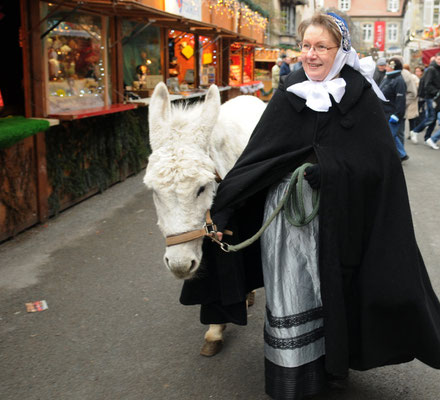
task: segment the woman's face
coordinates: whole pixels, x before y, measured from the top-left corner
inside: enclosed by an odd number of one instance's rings
[[[339,47],[332,35],[324,27],[317,25],[310,25],[305,31],[302,43],[309,45],[310,50],[307,52],[302,51],[301,60],[305,71],[309,78],[314,81],[321,81],[325,79],[331,69]],[[328,48],[328,50],[322,53],[318,53],[315,49],[319,46],[323,46]]]

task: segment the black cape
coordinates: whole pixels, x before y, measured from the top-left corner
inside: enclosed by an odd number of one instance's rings
[[[252,135],[248,145],[234,167],[220,184],[212,210],[213,219],[221,229],[228,227],[235,232],[232,240],[225,236],[225,241],[236,242],[250,237],[262,224],[264,201],[268,188],[306,161],[316,157],[321,167],[321,197],[319,215],[319,262],[324,319],[327,372],[344,376],[350,368],[361,370],[418,359],[434,368],[440,368],[440,304],[433,290],[415,239],[405,180],[400,160],[379,100],[369,84],[359,72],[346,65],[340,73],[347,83],[345,95],[339,104],[334,103],[327,113],[316,112],[305,106],[305,101],[284,89],[291,85],[306,80],[303,69],[290,74],[274,95]],[[223,253],[207,241],[204,245],[204,263],[199,277],[184,284],[181,299],[182,304],[202,304],[202,323],[232,322],[246,324],[244,301],[246,291],[262,285],[260,242],[237,254]]]

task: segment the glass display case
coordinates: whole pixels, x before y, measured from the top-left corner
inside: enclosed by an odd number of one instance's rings
[[[109,84],[107,62],[107,18],[60,8],[58,9],[49,3],[45,6],[48,17],[46,21],[46,30],[42,35],[43,45],[46,61],[46,104],[48,114],[56,114],[90,108],[102,107],[109,104],[108,88]]]
[[[167,85],[171,93],[178,93],[181,91],[187,91],[195,88],[195,63],[196,61],[194,45],[195,47],[195,39],[193,34],[174,30],[170,30],[168,37],[169,67],[168,65],[169,78],[167,81]]]
[[[146,26],[145,24],[127,20],[122,20],[123,68],[124,86],[126,90],[136,94],[140,97],[149,97],[156,84],[163,81],[163,76],[161,60],[160,45],[160,28],[155,26]]]
[[[216,83],[217,70],[218,66],[217,49],[217,43],[212,37],[199,36],[199,56],[200,78],[200,86],[204,87],[209,86]]]
[[[242,70],[243,66],[242,64],[243,60],[242,53],[242,48],[241,44],[237,43],[233,43],[230,48],[230,64],[229,85],[235,85],[242,84]]]

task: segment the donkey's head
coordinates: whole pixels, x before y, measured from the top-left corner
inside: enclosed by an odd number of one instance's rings
[[[204,103],[190,107],[178,106],[171,106],[168,91],[164,83],[159,83],[155,88],[149,107],[149,130],[152,153],[149,160],[144,182],[152,191],[158,219],[158,224],[164,236],[170,236],[202,228],[206,212],[211,206],[215,190],[215,166],[209,155],[209,147],[212,131],[217,121],[220,108],[220,95],[217,87],[213,85],[208,92]],[[202,238],[190,242],[167,247],[164,256],[164,263],[176,277],[182,279],[191,278],[199,267],[202,254]]]

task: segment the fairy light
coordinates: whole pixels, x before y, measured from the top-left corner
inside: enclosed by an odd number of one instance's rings
[[[249,6],[236,0],[203,0],[209,2],[209,10],[212,15],[213,12],[222,16],[225,15],[231,18],[241,19],[240,28],[247,27],[256,27],[260,29],[265,30],[268,23],[268,19],[261,15],[259,12],[251,10]]]

